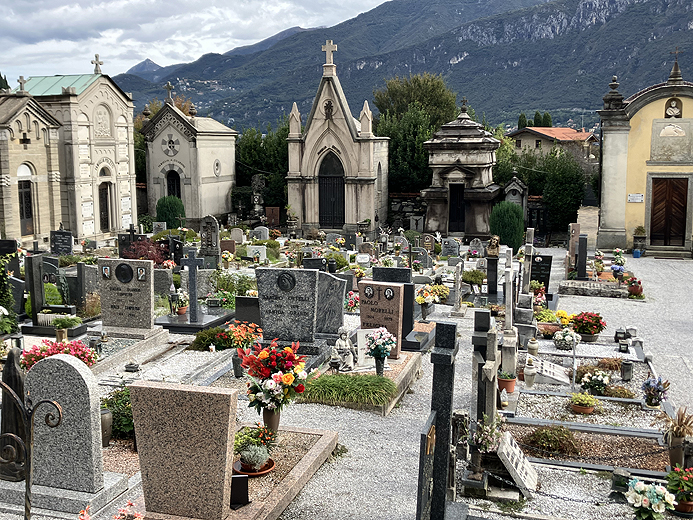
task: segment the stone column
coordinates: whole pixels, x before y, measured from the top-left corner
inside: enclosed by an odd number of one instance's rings
[[[627,239],[625,225],[627,193],[626,187],[628,154],[628,141],[630,129],[630,125],[626,116],[606,119],[601,113],[602,117],[602,170],[600,216],[600,224],[597,239],[597,247],[601,249],[609,249],[617,247],[625,248]]]
[[[525,255],[523,265],[522,288],[521,292],[525,293],[529,293],[529,286],[531,275],[531,262],[534,249],[533,247],[534,235],[534,228],[528,228],[526,232]]]
[[[506,268],[504,274],[504,289],[505,311],[504,331],[513,328],[514,304],[513,279],[513,272],[512,268]]]

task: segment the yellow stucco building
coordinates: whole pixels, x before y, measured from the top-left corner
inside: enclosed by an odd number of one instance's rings
[[[611,89],[604,97],[604,108],[598,112],[602,123],[602,169],[600,219],[597,248],[632,247],[634,230],[638,226],[644,226],[647,234],[646,246],[648,251],[675,252],[690,252],[693,227],[693,83],[684,81],[676,61],[667,81],[647,88],[626,99],[618,92],[618,83],[615,76],[609,85]]]

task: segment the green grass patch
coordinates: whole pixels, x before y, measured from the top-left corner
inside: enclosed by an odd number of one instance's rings
[[[345,402],[380,406],[390,402],[397,395],[397,388],[394,382],[388,378],[372,375],[355,375],[337,374],[333,375],[325,374],[309,382],[300,401],[332,405]]]

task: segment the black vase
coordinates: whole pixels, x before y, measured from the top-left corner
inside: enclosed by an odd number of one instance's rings
[[[385,357],[374,357],[375,361],[376,375],[381,376],[381,378],[384,374],[384,371]]]

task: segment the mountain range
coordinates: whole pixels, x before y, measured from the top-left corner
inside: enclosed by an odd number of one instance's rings
[[[679,62],[686,80],[693,78],[693,58],[687,55],[693,35],[693,5],[684,0],[431,0],[392,0],[331,28],[289,29],[255,45],[234,49],[223,54],[207,54],[191,63],[159,67],[148,60],[113,78],[124,91],[132,92],[139,111],[148,100],[166,95],[162,87],[169,80],[176,88],[176,92],[192,99],[201,115],[206,114],[239,130],[274,123],[296,103],[305,119],[309,111],[321,77],[325,54],[319,50],[327,38],[339,45],[334,57],[338,74],[352,111],[357,115],[365,99],[373,107],[373,90],[383,88],[386,79],[427,72],[442,74],[450,88],[458,94],[458,103],[464,95],[478,115],[493,124],[516,123],[519,112],[550,111],[555,124],[566,124],[570,118],[585,126],[593,124],[613,74],[619,76],[620,90],[626,97],[654,83],[665,81],[674,59],[670,54],[677,46],[684,51]]]

